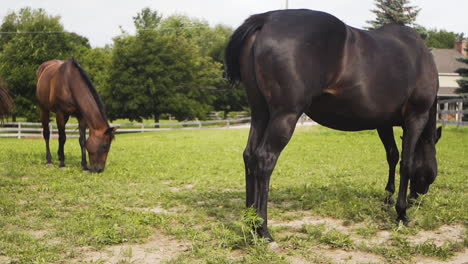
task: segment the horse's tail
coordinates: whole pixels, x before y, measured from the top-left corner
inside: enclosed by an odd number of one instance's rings
[[[13,108],[13,101],[9,94],[8,93],[7,89],[2,85],[0,83],[0,119],[10,114]]]
[[[245,43],[248,38],[255,32],[261,29],[266,21],[268,13],[254,15],[250,17],[240,26],[235,30],[230,39],[226,47],[224,56],[226,77],[231,84],[241,81],[240,60],[242,50]]]

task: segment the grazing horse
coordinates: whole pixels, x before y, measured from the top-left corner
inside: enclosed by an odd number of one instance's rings
[[[3,118],[11,113],[13,107],[13,103],[12,99],[9,95],[7,90],[4,86],[0,85],[0,119],[2,120]]]
[[[411,179],[411,196],[426,192],[437,175],[435,144],[440,136],[440,129],[436,131],[436,97],[438,89],[438,75],[431,53],[416,31],[403,25],[391,24],[372,31],[361,30],[346,25],[334,16],[323,12],[307,10],[279,10],[251,16],[233,33],[225,51],[225,62],[227,77],[232,83],[242,82],[245,86],[251,111],[251,127],[244,156],[246,179],[246,207],[253,206],[264,220],[263,225],[256,230],[261,236],[271,239],[267,226],[267,203],[270,178],[280,153],[289,141],[294,131],[297,120],[304,113],[320,124],[337,130],[354,131],[376,129],[385,147],[390,170],[387,190],[393,194],[395,168],[399,157],[393,134],[393,126],[401,126],[403,130],[399,193],[396,208],[399,220],[408,221],[406,214],[408,184]]]
[[[55,60],[47,61],[41,64],[37,71],[37,87],[36,94],[40,108],[40,114],[43,130],[43,134],[46,144],[46,155],[47,165],[52,164],[49,146],[49,139],[50,135],[49,126],[49,115],[50,111],[56,112],[56,120],[59,132],[59,145],[58,154],[61,168],[65,166],[64,146],[66,139],[65,127],[70,115],[76,116],[79,122],[79,141],[81,148],[82,159],[81,163],[83,170],[88,170],[85,147],[89,154],[90,166],[89,170],[92,172],[101,172],[105,169],[105,164],[110,147],[116,128],[110,127],[106,115],[103,104],[96,90],[93,86],[85,70],[72,58],[65,61]],[[86,128],[89,128],[89,136],[86,141]]]

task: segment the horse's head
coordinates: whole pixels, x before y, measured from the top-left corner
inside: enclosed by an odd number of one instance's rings
[[[417,144],[415,151],[414,166],[414,175],[410,185],[410,197],[415,198],[420,194],[425,194],[428,192],[430,184],[434,182],[437,176],[437,169],[436,150],[435,146],[441,136],[441,126],[434,131],[434,133],[429,138],[425,138],[421,137]]]
[[[96,132],[90,134],[88,139],[86,142],[86,148],[88,152],[89,156],[90,166],[90,171],[99,173],[104,171],[106,161],[108,153],[110,149],[111,143],[114,138],[114,134],[116,129],[115,127],[110,127],[102,133]]]

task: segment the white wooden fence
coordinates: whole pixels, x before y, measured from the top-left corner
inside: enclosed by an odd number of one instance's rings
[[[468,114],[468,110],[463,110],[463,106],[468,104],[468,97],[464,98],[460,98],[441,100],[438,101],[437,116],[437,123],[444,125],[450,124],[460,126],[468,126],[468,121],[463,121],[463,116]]]
[[[136,123],[114,124],[110,124],[119,128],[116,133],[126,133],[145,132],[171,130],[202,129],[225,128],[242,127],[250,122],[250,118],[241,118],[239,119],[218,120],[204,121],[192,121],[168,123]],[[3,123],[0,127],[0,137],[14,137],[18,138],[29,137],[42,137],[42,127],[41,123],[19,122]],[[78,124],[67,124],[66,129],[67,137],[78,137],[79,135]],[[58,137],[58,130],[56,124],[51,122],[49,125],[50,127],[51,137]]]
[[[167,123],[135,123],[111,124],[111,126],[118,126],[117,133],[127,133],[146,132],[172,130],[205,129],[224,128],[236,128],[249,127],[250,117],[245,118],[221,120],[201,121],[194,121]],[[439,100],[438,105],[437,123],[445,125],[450,124],[460,126],[468,126],[468,121],[462,121],[463,114],[468,115],[468,110],[463,110],[463,105],[468,105],[468,98],[458,98],[456,99]],[[42,137],[42,127],[40,123],[21,122],[7,123],[0,124],[0,137],[14,137],[18,138],[31,137]],[[67,137],[79,137],[78,124],[67,124],[66,129]],[[316,124],[305,115],[304,115],[298,121],[298,125]],[[58,137],[58,130],[56,124],[51,122],[50,127],[51,137]],[[445,105],[441,110],[441,105]]]

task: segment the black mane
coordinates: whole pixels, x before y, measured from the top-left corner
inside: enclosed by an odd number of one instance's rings
[[[77,63],[73,57],[69,59],[78,70],[94,98],[101,114],[107,122],[107,118],[104,105],[96,89],[93,85],[86,71]]]

